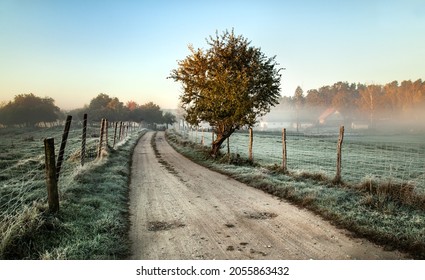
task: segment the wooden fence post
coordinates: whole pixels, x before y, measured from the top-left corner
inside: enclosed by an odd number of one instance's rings
[[[57,180],[55,157],[54,138],[44,138],[45,154],[45,162],[46,178],[48,198],[49,211],[55,213],[59,211],[59,200]]]
[[[253,147],[253,131],[251,126],[249,129],[249,152],[248,150],[249,154],[249,161],[252,162],[253,162],[253,149],[252,151]]]
[[[282,131],[282,169],[285,174],[287,171],[287,155],[286,138],[286,128],[283,128]]]
[[[56,173],[57,181],[59,181],[60,172],[63,160],[64,154],[65,149],[68,136],[72,119],[72,116],[68,115],[66,121],[64,131],[62,137],[62,139],[58,157],[56,169]]]
[[[118,142],[121,141],[122,137],[122,129],[123,123],[121,120],[119,128],[119,133]]]
[[[120,135],[119,139],[121,139],[118,141],[121,141],[124,135],[124,122],[120,122]]]
[[[108,126],[109,124],[107,119],[103,120],[105,121],[104,130],[105,128],[105,148],[108,148]]]
[[[97,158],[100,158],[102,150],[103,141],[104,135],[104,131],[105,119],[102,119],[101,122],[100,134],[99,143],[98,147]]]
[[[202,128],[202,132],[201,145],[204,146],[204,128]]]
[[[116,140],[117,132],[118,122],[115,122],[114,133],[113,148],[115,148]]]
[[[213,146],[214,142],[214,130],[212,130],[212,141],[211,146]]]
[[[83,128],[82,137],[81,154],[81,166],[83,166],[84,165],[86,149],[86,145],[87,127],[87,113],[85,113],[83,117]]]
[[[344,126],[340,126],[339,139],[338,138],[337,151],[337,164],[336,175],[334,180],[335,182],[339,182],[341,181],[341,177],[342,159],[342,146],[344,135]]]
[[[227,139],[227,150],[228,162],[230,163],[231,156],[230,155],[230,135]]]

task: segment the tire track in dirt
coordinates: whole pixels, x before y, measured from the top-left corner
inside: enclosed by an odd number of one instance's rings
[[[131,221],[130,238],[133,242],[131,259],[401,259],[405,256],[397,252],[388,252],[366,240],[350,238],[346,231],[337,229],[318,216],[256,189],[247,186],[224,175],[211,171],[192,162],[175,151],[166,141],[163,132],[149,132],[142,137],[134,150],[130,190],[130,205]]]

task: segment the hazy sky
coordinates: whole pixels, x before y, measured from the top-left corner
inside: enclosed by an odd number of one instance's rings
[[[168,1],[154,0],[150,1],[64,0],[0,0],[0,101],[11,100],[17,94],[28,93],[55,98],[57,106],[66,109],[81,107],[101,92],[124,101],[133,100],[141,104],[152,101],[164,108],[176,108],[181,90],[180,84],[166,78],[172,69],[177,67],[177,61],[185,58],[189,54],[188,43],[197,47],[206,47],[205,38],[227,29],[247,38],[268,56],[276,55],[276,59],[286,70],[282,72],[282,95],[292,95],[299,84],[304,91],[340,81],[383,84],[394,81],[425,79],[425,0],[377,1],[373,0],[333,1],[292,1],[278,0],[236,1],[228,0],[200,1]]]

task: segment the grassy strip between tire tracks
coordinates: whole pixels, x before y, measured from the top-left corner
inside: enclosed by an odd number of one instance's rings
[[[347,229],[356,237],[363,237],[383,246],[388,250],[398,249],[409,254],[416,259],[425,259],[425,200],[423,194],[419,194],[409,185],[394,185],[389,182],[385,184],[378,184],[374,182],[363,182],[356,185],[349,185],[342,182],[336,183],[320,174],[296,173],[283,174],[278,166],[258,166],[238,157],[232,157],[229,162],[227,155],[221,157],[214,160],[209,155],[209,149],[188,141],[173,131],[167,131],[167,140],[176,150],[190,159],[206,167],[232,177],[237,180],[259,189],[287,200],[296,205],[311,210],[332,222],[336,226]]]
[[[145,131],[134,133],[122,144],[116,149],[109,149],[103,158],[74,172],[70,178],[64,178],[63,183],[59,184],[60,198],[60,212],[55,215],[49,214],[45,200],[41,198],[34,201],[33,205],[24,209],[17,217],[13,217],[13,223],[2,223],[2,237],[0,251],[0,259],[75,259],[79,260],[98,259],[123,259],[127,257],[130,251],[130,243],[128,235],[129,227],[129,217],[128,200],[131,164],[133,150],[139,139]]]

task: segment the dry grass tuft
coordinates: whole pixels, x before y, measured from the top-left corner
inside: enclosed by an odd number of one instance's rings
[[[46,223],[42,216],[42,210],[39,204],[34,203],[32,206],[25,206],[22,211],[15,215],[6,216],[0,223],[0,235],[2,238],[0,244],[0,259],[19,259],[27,255],[27,248],[21,244],[32,238],[33,233],[38,231]]]
[[[416,191],[415,186],[409,183],[394,183],[390,181],[380,183],[372,180],[368,180],[356,186],[356,189],[369,195],[376,196],[381,203],[392,201],[405,205],[425,210],[425,196]]]

